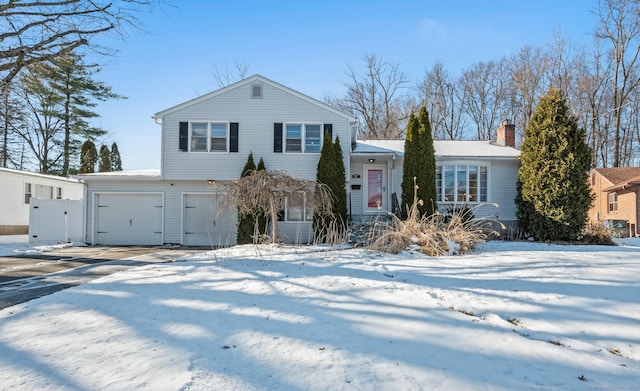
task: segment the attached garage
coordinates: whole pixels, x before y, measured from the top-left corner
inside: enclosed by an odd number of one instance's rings
[[[237,215],[234,211],[221,209],[217,197],[211,194],[183,194],[183,243],[187,246],[226,246],[236,244]]]
[[[109,245],[163,245],[163,193],[96,193],[94,200],[94,244]]]

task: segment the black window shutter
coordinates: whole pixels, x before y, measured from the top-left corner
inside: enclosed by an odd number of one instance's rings
[[[189,126],[188,122],[180,122],[179,125],[179,150],[182,151],[188,151],[188,140]]]
[[[283,151],[283,124],[281,123],[274,123],[274,153],[282,153]]]
[[[324,124],[324,128],[325,138],[327,133],[328,134],[331,141],[333,141],[332,132],[332,124]]]
[[[237,123],[230,123],[230,152],[238,152],[239,142],[239,124]]]

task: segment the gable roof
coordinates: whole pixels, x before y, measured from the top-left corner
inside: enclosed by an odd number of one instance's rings
[[[626,188],[633,186],[640,186],[640,167],[618,167],[614,168],[595,168],[594,170],[604,177],[608,181],[614,185],[602,190],[608,192],[619,190],[623,190]]]
[[[308,96],[258,74],[256,74],[242,80],[206,94],[200,96],[156,113],[153,117],[158,124],[162,123],[162,118],[167,115],[177,111],[199,103],[254,82],[258,81],[295,96],[310,103],[341,116],[351,121],[358,121],[355,117],[318,100]]]
[[[520,155],[520,151],[514,148],[498,145],[490,141],[448,140],[434,140],[435,157],[449,157],[453,158],[457,157],[502,158],[518,158]],[[403,156],[405,140],[358,140],[355,149],[352,153],[395,152]],[[376,147],[376,150],[371,149]]]

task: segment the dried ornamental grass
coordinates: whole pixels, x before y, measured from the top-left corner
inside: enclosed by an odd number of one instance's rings
[[[378,251],[396,254],[409,248],[416,247],[420,252],[430,256],[450,255],[467,253],[475,248],[477,244],[484,242],[492,234],[496,234],[488,220],[471,218],[474,208],[462,208],[454,209],[450,216],[445,216],[437,212],[432,215],[420,215],[417,205],[422,205],[423,201],[417,199],[417,193],[414,189],[414,198],[412,206],[407,211],[408,218],[403,221],[393,214],[388,213],[391,220],[387,222],[375,221],[369,236],[369,248]]]

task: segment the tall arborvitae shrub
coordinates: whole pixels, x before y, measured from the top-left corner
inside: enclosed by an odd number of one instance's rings
[[[316,179],[317,183],[326,185],[332,193],[332,203],[331,216],[320,214],[318,210],[314,210],[313,225],[316,240],[324,242],[342,235],[346,226],[347,219],[346,200],[346,191],[345,168],[339,138],[332,142],[331,135],[326,133],[321,151],[320,158],[318,163]]]
[[[521,166],[519,170],[518,193],[516,198],[518,222],[520,229],[537,240],[576,240],[585,227],[589,209],[593,199],[588,183],[588,173],[591,167],[591,151],[586,142],[586,132],[578,127],[576,119],[572,117],[566,100],[558,89],[552,88],[540,101],[524,134],[524,139],[521,149]]]
[[[248,244],[253,243],[254,228],[255,224],[255,220],[254,216],[248,215],[238,215],[237,242],[239,244]],[[249,153],[248,159],[241,173],[241,177],[245,177],[253,171],[257,169],[254,161],[252,152]]]
[[[423,205],[418,205],[419,215],[432,215],[437,208],[436,201],[436,188],[435,175],[436,167],[432,133],[429,117],[425,107],[422,107],[417,117],[412,111],[407,125],[404,154],[404,158],[401,203],[402,212],[406,216],[408,208],[412,205],[414,197],[414,177],[416,178],[417,190],[417,198],[423,201]]]
[[[86,140],[83,144],[81,148],[81,154],[80,167],[78,172],[79,174],[90,173],[95,173],[95,165],[98,159],[97,151],[94,143],[90,140]]]
[[[334,213],[340,220],[342,227],[347,223],[347,203],[346,180],[346,169],[344,165],[344,157],[339,137],[336,137],[334,144],[333,144],[337,167],[335,173],[335,183],[332,189],[335,197],[335,201],[333,208]]]
[[[112,167],[112,171],[123,171],[122,165],[122,161],[117,144],[114,142],[111,147],[111,155]]]
[[[112,167],[111,154],[109,149],[106,145],[102,145],[100,149],[99,156],[99,172],[110,172],[112,171]]]

